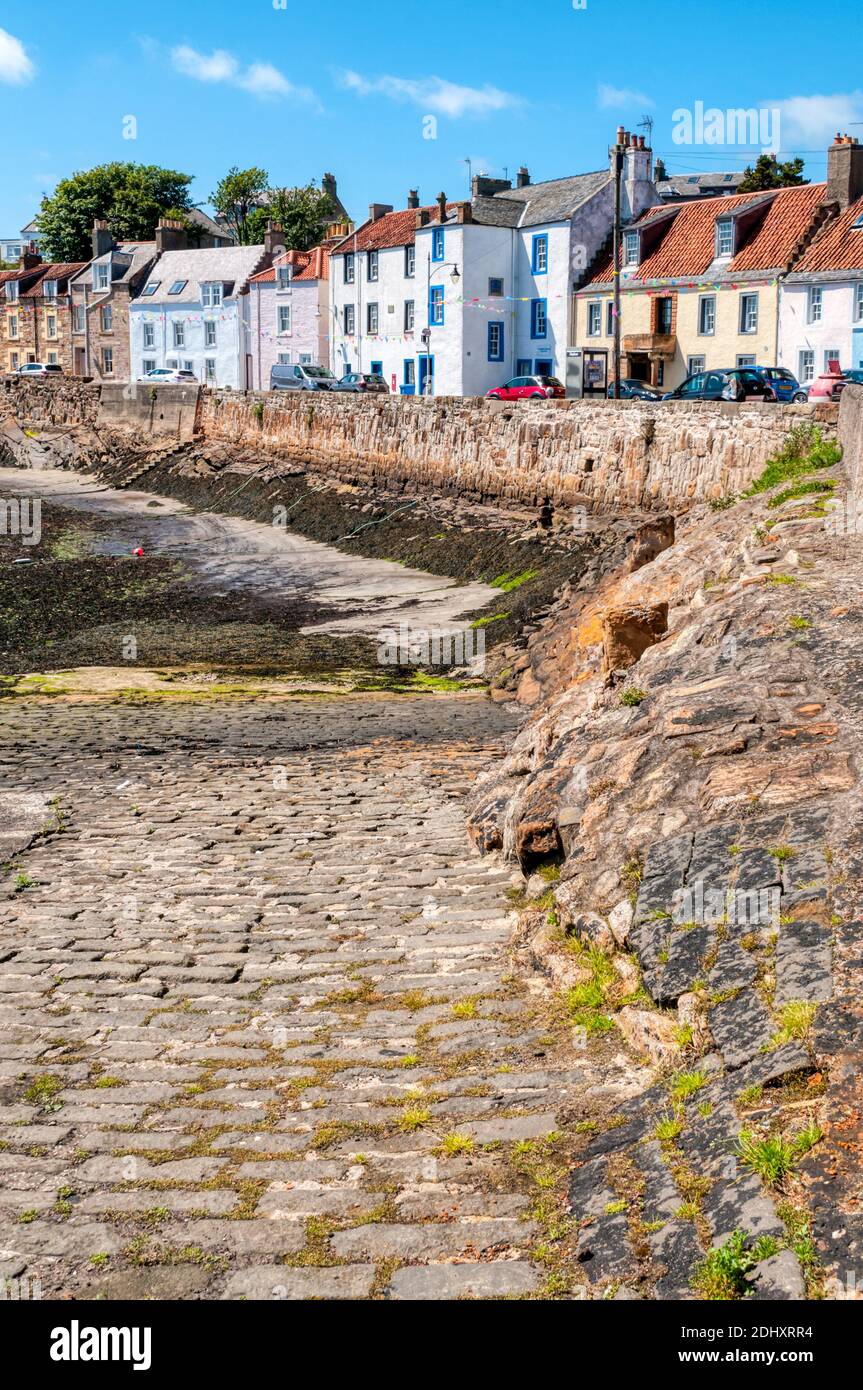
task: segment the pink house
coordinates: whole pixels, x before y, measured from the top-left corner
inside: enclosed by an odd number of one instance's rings
[[[273,266],[251,277],[249,282],[254,389],[269,390],[271,368],[278,363],[329,366],[330,346],[328,278],[330,250],[340,238],[332,237],[307,252],[290,250],[275,260]]]

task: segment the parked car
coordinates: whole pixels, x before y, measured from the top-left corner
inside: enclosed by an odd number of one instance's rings
[[[765,399],[773,399],[782,403],[792,402],[799,403],[806,401],[807,395],[791,371],[787,368],[773,367],[755,367],[754,370],[763,376],[768,388],[765,394]]]
[[[179,384],[198,383],[194,372],[186,369],[170,368],[154,368],[138,380],[154,385],[163,384]]]
[[[270,383],[270,390],[334,390],[338,384],[334,375],[329,369],[310,364],[286,364],[278,363],[271,366]]]
[[[756,368],[736,368],[706,370],[689,376],[681,385],[663,396],[663,400],[684,400],[711,401],[715,400],[742,401],[750,398],[759,399],[776,399],[771,395],[767,395],[767,382]]]
[[[515,377],[499,387],[490,389],[487,393],[487,398],[505,400],[565,397],[565,387],[556,377],[543,375]]]
[[[345,375],[338,380],[334,389],[358,393],[364,392],[379,393],[388,393],[389,389],[383,376],[376,374],[352,372]]]
[[[662,400],[662,393],[648,384],[636,379],[620,379],[620,399],[629,399]],[[607,393],[609,399],[615,399],[614,382],[608,384]]]
[[[21,377],[28,377],[45,378],[62,374],[62,367],[58,364],[33,362],[21,365],[14,374]]]
[[[843,370],[843,376],[848,383],[863,385],[863,369],[855,368]]]

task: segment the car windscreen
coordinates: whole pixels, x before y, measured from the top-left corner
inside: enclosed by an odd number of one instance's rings
[[[558,379],[552,376],[539,376],[537,379],[543,386],[558,386],[562,384]]]
[[[313,378],[334,379],[333,374],[327,369],[314,366],[305,366],[304,370],[305,374]]]

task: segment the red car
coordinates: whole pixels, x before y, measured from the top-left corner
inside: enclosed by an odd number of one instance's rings
[[[565,387],[556,377],[543,375],[515,377],[500,387],[490,389],[487,393],[487,398],[503,400],[527,399],[536,399],[565,396]]]

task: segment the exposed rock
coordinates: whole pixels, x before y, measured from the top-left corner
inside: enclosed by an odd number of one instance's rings
[[[623,670],[633,666],[648,648],[658,642],[667,631],[668,623],[668,603],[663,601],[651,604],[618,606],[607,609],[603,619],[604,669],[608,671]]]
[[[678,1021],[674,1016],[626,1005],[615,1016],[615,1021],[623,1035],[638,1055],[648,1055],[653,1062],[662,1064],[680,1054],[680,1046],[677,1039]]]

